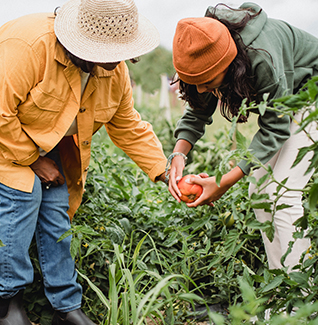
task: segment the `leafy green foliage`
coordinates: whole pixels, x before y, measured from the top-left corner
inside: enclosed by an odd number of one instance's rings
[[[151,319],[162,324],[196,324],[194,309],[196,305],[218,304],[222,307],[223,313],[208,312],[208,318],[216,324],[245,324],[257,317],[256,324],[317,324],[318,270],[318,222],[317,205],[318,173],[314,174],[309,183],[303,191],[304,216],[297,221],[294,238],[310,237],[312,245],[292,272],[288,273],[286,268],[269,271],[260,231],[264,231],[271,240],[275,230],[272,222],[261,223],[255,219],[253,208],[264,209],[272,213],[288,206],[279,205],[278,199],[268,203],[267,195],[254,193],[250,198],[247,191],[250,182],[261,188],[268,182],[277,183],[277,193],[290,190],[286,185],[286,180],[279,182],[275,180],[271,169],[267,168],[267,174],[257,182],[253,176],[248,176],[235,185],[216,202],[215,207],[203,206],[193,209],[175,201],[164,184],[155,184],[122,152],[111,143],[106,133],[102,132],[94,137],[92,160],[82,204],[73,220],[72,229],[62,236],[73,235],[71,253],[75,259],[80,281],[84,289],[84,309],[97,324],[147,324]],[[206,172],[219,178],[232,167],[234,163],[244,157],[257,165],[262,166],[248,151],[248,140],[237,130],[235,118],[229,133],[222,129],[215,133],[215,141],[209,143],[203,139],[197,143],[184,173]],[[40,283],[40,274],[37,259],[33,257],[36,273],[35,283],[27,289],[29,315],[35,320],[41,319],[41,324],[49,323],[50,316]],[[317,88],[310,81],[299,95],[285,97],[277,101],[272,108],[290,116],[299,109],[306,110],[317,97]],[[172,135],[174,123],[167,123],[156,108],[144,108],[140,110],[143,117],[153,123],[154,128],[164,146],[165,153],[170,154],[174,144]],[[316,120],[316,114],[310,112],[309,117],[300,122],[300,126]],[[259,110],[269,109],[265,97]],[[224,222],[230,218],[234,218],[234,224],[228,227]],[[267,309],[271,309],[270,319],[266,321],[265,317]],[[243,102],[242,112],[258,106],[246,107]],[[236,148],[231,151],[234,137],[236,141]],[[313,168],[318,167],[313,159]],[[31,252],[36,256],[32,245]]]

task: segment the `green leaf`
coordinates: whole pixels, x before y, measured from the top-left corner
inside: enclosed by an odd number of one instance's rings
[[[152,309],[155,302],[160,293],[164,292],[169,295],[169,291],[165,291],[166,287],[170,285],[172,281],[173,283],[176,277],[177,278],[185,278],[181,275],[172,274],[164,278],[157,283],[154,288],[150,289],[141,300],[139,303],[137,311],[138,316],[143,310],[143,313],[144,317],[148,315],[151,310]],[[143,318],[139,320],[138,325],[142,324]],[[174,320],[172,318],[171,321],[171,325],[174,324]]]
[[[251,206],[253,209],[263,209],[265,211],[271,211],[272,202],[260,202],[258,203],[252,203]]]
[[[318,88],[316,84],[313,80],[309,80],[307,84],[308,84],[308,92],[311,99],[312,100],[314,101],[316,99],[318,91]]]
[[[293,245],[294,245],[294,241],[289,241],[288,246],[288,248],[281,258],[281,264],[284,265],[284,263],[288,255],[291,253]]]
[[[125,273],[125,279],[127,283],[128,281],[129,289],[130,300],[132,319],[132,320],[134,324],[137,320],[137,310],[136,305],[135,288],[135,284],[131,273],[130,270],[126,269],[123,269],[124,275]]]
[[[239,233],[235,230],[231,230],[228,235],[225,242],[224,241],[225,256],[227,257],[231,256],[234,251],[235,248],[239,237]]]
[[[311,147],[304,147],[300,148],[296,158],[291,168],[295,167],[296,165],[300,163],[300,162],[304,157],[307,153],[311,151]]]
[[[263,277],[259,275],[256,274],[252,275],[252,277],[254,281],[259,283],[263,283],[265,282],[264,277]]]
[[[246,226],[250,227],[248,228],[257,229],[264,229],[269,226],[267,225],[269,224],[262,223],[255,219],[250,219],[246,221]]]
[[[223,173],[221,171],[217,170],[215,174],[216,182],[217,185],[220,186],[221,179],[223,175]]]
[[[123,241],[125,237],[125,233],[121,228],[116,225],[111,226],[113,227],[106,227],[105,229],[109,238],[112,242],[114,244],[122,244]]]
[[[135,198],[136,197],[141,193],[139,189],[137,188],[139,187],[133,186],[132,189],[132,194]]]
[[[312,146],[312,150],[311,150],[313,154],[312,158],[310,160],[310,164],[308,168],[305,173],[305,176],[313,170],[317,170],[318,168],[318,142],[317,142],[313,145]]]
[[[263,201],[269,199],[269,194],[265,193],[252,193],[251,198],[252,201]]]
[[[79,251],[80,249],[81,242],[80,239],[74,236],[75,237],[72,237],[70,248],[71,257],[74,259]]]
[[[273,281],[272,281],[260,290],[260,292],[265,293],[270,291],[278,287],[283,281],[285,277],[286,276],[281,275],[274,277]]]
[[[292,205],[285,204],[281,204],[277,206],[276,207],[276,212],[284,209],[292,207]]]
[[[132,228],[130,222],[127,218],[123,218],[120,220],[119,221],[121,225],[124,229],[126,234],[131,234]]]
[[[279,182],[281,183],[277,185],[279,186],[277,186],[275,195],[279,194],[280,190],[281,190],[288,180],[288,177],[286,177],[283,181]]]
[[[75,231],[75,233],[82,233],[88,235],[95,235],[97,234],[96,231],[94,231],[91,227],[87,226],[76,226]]]
[[[180,298],[180,300],[184,301],[193,302],[191,301],[196,301],[202,304],[206,303],[205,302],[205,300],[201,297],[193,293],[182,293],[178,295],[178,298]]]
[[[69,235],[70,237],[73,233],[73,231],[74,230],[70,229],[67,231],[62,235],[60,237],[57,242],[59,242],[68,237]]]
[[[110,303],[99,288],[91,282],[89,278],[88,277],[77,270],[77,271],[80,276],[86,280],[89,285],[94,291],[98,296],[102,303],[110,310]]]
[[[118,309],[118,294],[116,284],[116,264],[111,264],[109,268],[109,296],[111,308],[111,325],[117,325],[118,315],[117,313]]]
[[[318,201],[318,184],[313,184],[309,192],[309,198],[308,196],[309,206],[310,210],[312,211],[316,210],[316,208]]]
[[[291,272],[288,274],[291,279],[297,283],[302,287],[304,287],[308,288],[309,286],[308,281],[309,279],[307,274],[306,273],[298,272]]]
[[[112,176],[113,178],[119,186],[124,187],[125,184],[123,182],[120,178],[119,176],[114,173],[112,173]]]
[[[241,149],[246,149],[246,142],[247,144],[246,138],[243,136],[244,135],[237,130],[236,131],[236,143],[238,148]]]
[[[132,213],[131,209],[127,206],[125,204],[119,203],[115,208],[116,213],[119,214],[127,215],[131,215]]]
[[[271,225],[271,226],[265,228],[264,231],[266,234],[266,235],[271,242],[273,241],[275,232],[275,228],[272,222]]]
[[[121,310],[123,317],[123,325],[130,325],[129,316],[130,316],[129,309],[129,305],[128,292],[123,292],[121,295],[122,302],[122,306]]]
[[[5,246],[1,240],[0,241],[0,247],[5,247],[6,245]]]
[[[129,201],[130,200],[130,196],[127,191],[126,191],[124,187],[120,186],[122,187],[119,187],[125,199],[125,200]]]
[[[168,247],[166,248],[171,247],[177,243],[178,243],[180,238],[180,234],[176,232],[173,232],[175,233],[171,233],[173,234],[171,235],[163,242],[163,246]]]
[[[258,109],[261,116],[263,116],[265,114],[267,107],[267,102],[269,95],[269,93],[265,93],[263,96],[263,101],[258,105]]]

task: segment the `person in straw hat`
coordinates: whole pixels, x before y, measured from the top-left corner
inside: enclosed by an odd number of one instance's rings
[[[269,18],[259,5],[250,2],[244,4],[237,10],[222,4],[207,9],[205,17],[185,18],[178,22],[173,41],[173,61],[180,83],[180,92],[182,97],[189,105],[178,123],[175,132],[177,140],[173,153],[168,159],[171,163],[169,190],[175,199],[180,200],[180,192],[176,184],[182,176],[185,165],[184,158],[205,132],[205,125],[213,123],[212,117],[218,107],[225,118],[231,121],[233,117],[237,117],[239,122],[246,122],[248,116],[238,116],[243,99],[247,105],[253,102],[260,103],[266,93],[270,102],[285,95],[297,93],[310,77],[318,75],[318,39],[308,33],[281,21]],[[312,155],[308,154],[296,167],[292,168],[300,147],[309,146],[313,143],[304,132],[297,133],[297,123],[291,121],[290,117],[266,108],[265,112],[253,111],[258,117],[258,129],[251,142],[249,149],[262,164],[271,165],[276,180],[282,182],[288,177],[286,187],[300,189],[306,185],[314,171],[306,173]],[[289,242],[294,241],[293,234],[295,230],[294,222],[303,215],[302,198],[302,191],[289,191],[280,198],[279,204],[285,204],[289,207],[276,212],[274,217],[275,235],[272,243],[263,232],[263,238],[270,269],[282,268],[281,259],[289,248]],[[266,173],[263,168],[256,169],[254,164],[245,159],[223,176],[219,185],[214,177],[202,174],[200,178],[191,178],[187,182],[203,186],[203,193],[195,202],[187,204],[190,208],[205,204],[213,205],[224,193],[252,170],[257,181]],[[303,252],[307,250],[310,243],[308,238],[296,240],[290,253],[285,260],[285,265],[289,271],[298,263]],[[255,213],[259,222],[272,221],[272,214],[258,208]],[[277,184],[271,183],[263,190],[270,199],[274,199]],[[314,140],[318,138],[316,125],[310,125],[307,131]],[[250,194],[257,191],[256,184],[250,183]],[[299,121],[302,113],[298,113],[295,119]]]
[[[7,23],[0,28],[0,111],[0,225],[0,238],[3,244],[0,248],[0,324],[31,325],[22,306],[23,289],[33,281],[33,271],[28,252],[33,235],[36,237],[46,296],[55,311],[52,324],[71,324],[86,325],[94,323],[81,311],[82,290],[76,279],[76,274],[70,252],[70,236],[57,243],[60,236],[70,229],[70,222],[81,201],[90,159],[92,135],[104,125],[114,144],[123,150],[154,182],[165,181],[166,158],[161,145],[150,124],[143,120],[133,106],[132,90],[128,70],[124,60],[133,60],[159,46],[159,34],[155,27],[139,13],[133,0],[69,0],[53,14],[43,13],[24,16]]]

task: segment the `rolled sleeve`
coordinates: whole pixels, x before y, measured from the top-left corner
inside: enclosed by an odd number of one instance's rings
[[[104,125],[110,137],[114,144],[125,152],[150,178],[154,182],[155,178],[164,172],[167,160],[164,154],[161,143],[154,132],[150,123],[142,120],[140,114],[135,110],[129,78],[127,75],[122,100],[117,111],[110,121]]]

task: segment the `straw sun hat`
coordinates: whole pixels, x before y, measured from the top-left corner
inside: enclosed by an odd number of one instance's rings
[[[65,48],[74,55],[84,60],[92,62],[105,63],[117,62],[134,58],[140,56],[149,52],[158,46],[160,39],[158,31],[151,22],[139,14],[136,6],[133,0],[70,0],[57,11],[54,24],[55,33],[58,39]]]

